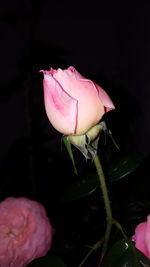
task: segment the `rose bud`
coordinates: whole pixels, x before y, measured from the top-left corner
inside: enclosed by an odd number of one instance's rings
[[[133,237],[132,238],[132,239],[135,243],[135,247],[138,249],[150,259],[150,214],[147,218],[147,221],[145,222],[140,223],[135,229],[135,233]]]
[[[0,267],[23,267],[35,259],[46,255],[46,254],[51,247],[53,231],[51,224],[46,214],[44,207],[39,203],[35,201],[24,198],[17,198],[9,197],[0,203]]]
[[[41,70],[44,74],[43,86],[44,88],[44,99],[46,112],[49,119],[54,128],[60,132],[66,135],[83,135],[100,121],[104,113],[115,108],[110,98],[104,90],[98,85],[94,82],[90,80],[85,78],[80,74],[77,71],[74,67],[70,67],[67,69],[63,70],[59,68],[58,70],[50,69],[50,71]]]

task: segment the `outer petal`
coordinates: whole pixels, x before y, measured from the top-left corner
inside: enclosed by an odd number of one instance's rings
[[[105,108],[106,108],[105,112],[107,112],[113,109],[115,109],[115,107],[112,101],[108,95],[103,88],[98,85],[94,82],[88,79],[87,79],[80,74],[73,66],[70,66],[67,71],[66,69],[65,72],[69,73],[68,70],[71,70],[74,75],[75,75],[77,81],[78,80],[82,82],[84,81],[85,82],[91,83],[97,90],[98,91],[98,95],[100,99],[100,100]]]
[[[75,68],[71,66],[67,69],[63,70],[59,68],[53,75],[53,76],[67,92],[69,94],[77,99],[78,95],[78,91],[83,89],[79,88],[79,83],[83,81],[89,81],[89,80],[84,78]]]
[[[77,127],[76,134],[79,135],[85,134],[88,130],[99,122],[105,112],[103,103],[99,100],[99,98],[97,90],[92,81],[86,79],[81,75],[72,67],[66,70],[57,69],[57,73],[54,73],[53,77],[58,81],[68,94],[78,100],[78,114]]]
[[[150,260],[150,214],[147,218],[147,226],[145,232],[145,240],[146,246],[148,253],[147,255]]]
[[[146,234],[147,222],[142,222],[144,223],[141,223],[137,226],[135,230],[135,234],[132,238],[135,242],[135,247],[141,251],[141,252],[145,254],[145,256],[149,257],[149,252],[148,252],[146,244],[145,239]]]
[[[96,88],[97,88],[99,97],[101,101],[105,107],[106,108],[106,112],[110,111],[111,110],[115,109],[115,107],[113,103],[108,95],[100,86],[95,83],[94,84]]]
[[[43,83],[44,87],[44,95],[45,107],[47,115],[50,121],[54,127],[56,129],[62,133],[67,135],[74,134],[76,130],[77,120],[77,107],[78,101],[69,95],[63,88],[60,84],[60,83],[56,81],[54,77],[55,73],[54,72],[53,76],[44,72],[44,79]]]

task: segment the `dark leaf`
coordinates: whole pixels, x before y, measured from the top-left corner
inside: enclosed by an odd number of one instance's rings
[[[104,260],[102,267],[148,267],[150,266],[150,262],[148,258],[144,256],[145,255],[135,248],[133,241],[129,239],[124,239],[119,241],[110,249],[110,250],[108,254]]]
[[[69,187],[64,193],[62,197],[62,201],[70,201],[81,198],[82,197],[86,196],[92,193],[96,190],[99,185],[98,175],[91,173],[86,176],[82,178],[81,182],[76,183]]]
[[[144,158],[142,154],[138,153],[134,153],[126,156],[123,156],[117,159],[109,166],[108,175],[110,179],[110,181],[116,181],[126,176],[132,172],[140,165]]]

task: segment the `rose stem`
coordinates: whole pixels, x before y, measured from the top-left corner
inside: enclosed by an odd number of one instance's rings
[[[108,243],[113,221],[111,208],[106,184],[104,175],[100,161],[100,160],[97,154],[93,157],[93,159],[94,163],[97,170],[98,175],[101,188],[103,196],[104,203],[106,211],[106,216],[107,224],[104,238],[104,242],[102,250],[102,254],[99,266],[100,266],[102,260],[107,249]]]

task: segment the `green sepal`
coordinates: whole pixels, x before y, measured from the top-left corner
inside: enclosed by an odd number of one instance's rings
[[[71,144],[68,140],[67,136],[63,136],[62,138],[65,146],[67,150],[73,165],[74,171],[75,174],[78,175],[77,168],[76,167],[74,158],[72,150]]]
[[[72,144],[78,149],[80,150],[83,155],[84,155],[86,159],[93,159],[93,158],[97,153],[98,143],[100,135],[100,133],[103,129],[104,132],[106,130],[106,126],[105,122],[102,122],[94,126],[85,133],[86,134],[80,135],[73,135],[67,136],[67,140]]]

